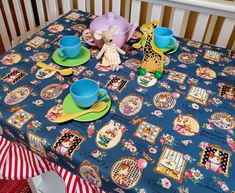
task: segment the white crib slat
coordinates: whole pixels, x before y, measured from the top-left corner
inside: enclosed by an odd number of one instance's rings
[[[222,26],[222,28],[220,32],[220,34],[216,43],[216,45],[222,47],[226,47],[228,43],[230,37],[232,33],[233,29],[235,25],[235,19],[227,18],[226,17]]]
[[[171,8],[171,9],[170,13],[171,11],[170,18],[168,26],[170,29],[172,26],[174,13],[175,8]]]
[[[35,30],[35,25],[36,27],[35,22],[35,20],[32,8],[31,0],[24,0],[25,9],[26,11],[27,18],[29,25],[30,31],[32,34]]]
[[[161,5],[153,4],[152,8],[151,17],[151,21],[155,20],[159,21],[159,25],[163,24],[162,23],[164,11],[164,7]]]
[[[86,8],[87,12],[89,12],[90,14],[91,10],[91,5],[90,0],[86,0]]]
[[[63,14],[64,14],[68,13],[71,9],[71,1],[69,0],[62,0],[62,4]]]
[[[199,13],[196,23],[196,26],[195,26],[192,39],[197,41],[201,41],[203,40],[204,34],[206,30],[207,25],[209,17],[209,14],[203,13]]]
[[[174,10],[173,20],[172,21],[172,25],[171,27],[174,33],[174,35],[182,37],[184,36],[186,29],[186,27],[189,15],[189,12],[185,10],[176,8]]]
[[[7,30],[5,25],[5,21],[4,23],[2,12],[0,8],[0,22],[2,25],[0,28],[0,33],[3,44],[6,51],[10,49],[11,49],[11,45]]]
[[[130,0],[126,0],[125,3],[125,17],[129,22],[130,16],[130,11],[131,7],[130,4],[131,4]]]
[[[49,4],[48,0],[43,1],[45,2],[46,9],[46,13],[47,17],[46,25],[49,23],[50,19],[50,11]]]
[[[109,8],[110,4],[109,0],[104,0],[105,6],[105,11],[104,9],[105,13],[109,12]]]
[[[132,0],[131,15],[130,21],[131,23],[135,23],[139,24],[140,14],[141,1],[139,0]]]
[[[213,34],[216,23],[218,16],[213,16],[215,15],[211,16],[211,17],[207,30],[204,41],[206,43],[210,43],[212,35]]]
[[[77,0],[78,8],[79,10],[86,11],[86,0]]]
[[[43,28],[45,25],[46,20],[45,19],[45,14],[43,6],[43,4],[42,0],[37,0],[36,2],[37,6],[38,16],[39,16],[40,26]]]
[[[21,36],[24,36],[26,31],[27,31],[26,28],[26,26],[22,10],[21,2],[17,0],[13,0],[13,4],[15,12],[17,17],[16,17],[18,24]]]
[[[102,0],[95,0],[95,15],[100,15],[98,16],[102,15]]]
[[[51,22],[55,20],[58,16],[58,9],[57,9],[58,7],[57,0],[46,0],[47,5],[48,3],[48,7],[49,21]]]
[[[16,30],[15,31],[14,23],[12,17],[10,8],[8,2],[8,0],[4,0],[2,1],[6,17],[7,21],[10,31],[12,39],[12,42],[16,41],[17,37]]]
[[[59,7],[58,2],[60,1],[56,0],[52,0],[52,1],[51,5],[52,5],[56,6],[54,8],[55,18],[56,20],[59,16]],[[63,1],[64,0],[62,0],[62,1]],[[51,0],[50,0],[50,1],[51,1]]]
[[[160,26],[162,23],[164,11],[164,6],[160,5],[153,3],[155,4],[150,5],[152,6],[148,5],[150,10],[150,12],[148,9],[148,12],[152,13],[150,15],[150,19],[148,20],[151,20],[146,23],[153,21],[153,20],[157,20],[159,23]],[[150,8],[151,6],[151,10]]]
[[[116,15],[120,15],[120,13],[121,1],[119,0],[113,0],[112,3],[112,12],[116,14]]]
[[[74,4],[75,6],[74,0],[70,0],[70,6],[71,4],[70,8],[72,8],[70,10],[76,9],[75,8]]]
[[[152,3],[148,3],[147,6],[146,14],[146,18],[145,23],[150,23],[151,22],[150,18],[151,16],[152,8],[153,4]]]

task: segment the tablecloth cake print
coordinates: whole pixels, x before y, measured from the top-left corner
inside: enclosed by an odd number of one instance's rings
[[[139,40],[141,33],[137,31],[129,42],[123,47],[127,55],[121,56],[122,64],[119,72],[114,72],[94,59],[99,49],[82,44],[91,51],[91,59],[82,66],[73,67],[73,76],[63,77],[54,71],[41,69],[36,66],[36,62],[41,61],[59,68],[52,60],[52,55],[58,47],[58,40],[65,35],[74,35],[81,36],[82,31],[89,27],[90,21],[96,17],[84,12],[74,10],[37,33],[14,48],[1,56],[0,68],[1,84],[0,98],[1,102],[0,115],[1,134],[6,138],[30,149],[38,154],[78,175],[107,192],[155,193],[170,192],[191,193],[200,192],[235,192],[235,141],[234,132],[235,122],[234,118],[235,96],[235,61],[232,51],[193,41],[178,38],[179,49],[174,53],[165,57],[165,71],[162,78],[157,81],[150,72],[142,77],[138,77],[136,71],[140,67],[143,56],[142,50],[134,50],[131,45]],[[107,89],[112,101],[111,109],[104,117],[93,122],[80,122],[72,121],[62,124],[53,123],[56,117],[64,114],[62,104],[64,99],[69,93],[69,86],[75,81],[82,78],[91,78]]]

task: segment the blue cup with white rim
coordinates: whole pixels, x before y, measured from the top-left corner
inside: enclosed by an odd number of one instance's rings
[[[69,59],[67,58],[72,59],[77,58],[79,56],[81,49],[82,46],[80,38],[76,36],[65,36],[59,40],[59,45],[60,47],[58,51],[58,57],[62,59],[62,60]]]
[[[155,46],[157,46],[159,48],[168,48],[170,49],[175,47],[177,43],[176,37],[175,39],[173,36],[173,31],[171,29],[164,27],[156,27],[154,30],[154,42]]]
[[[108,94],[106,89],[100,88],[96,81],[89,79],[80,79],[82,80],[78,80],[71,85],[70,88],[70,94],[71,94],[73,99],[76,104],[77,105],[82,108],[86,108],[91,107],[94,103],[102,101],[106,99]],[[102,96],[99,95],[102,93]]]

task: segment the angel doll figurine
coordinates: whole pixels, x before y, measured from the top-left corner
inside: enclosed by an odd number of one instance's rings
[[[121,49],[119,48],[113,40],[112,37],[114,35],[118,35],[119,33],[119,27],[117,26],[113,26],[108,30],[104,31],[100,30],[96,30],[94,34],[94,37],[98,40],[99,40],[103,39],[104,43],[104,44],[101,50],[96,57],[96,59],[100,59],[102,55],[104,55],[102,59],[102,65],[107,67],[110,66],[113,71],[118,71],[119,69],[119,65],[121,62],[120,58],[119,53],[124,55],[126,53]]]

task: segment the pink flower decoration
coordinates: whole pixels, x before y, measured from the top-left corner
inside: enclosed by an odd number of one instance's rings
[[[100,156],[101,154],[102,153],[98,150],[94,150],[91,154],[92,156],[96,158]]]
[[[201,141],[200,146],[202,149],[207,149],[205,148],[210,147],[210,144],[206,142],[202,142]]]
[[[161,139],[160,137],[160,142],[163,143],[167,143],[167,140],[166,139],[162,137]]]
[[[147,162],[146,160],[141,158],[141,160],[140,158],[137,162],[138,168],[142,170],[142,169],[146,168],[148,163]]]
[[[66,89],[70,86],[68,84],[64,84],[60,87],[64,90]]]
[[[162,180],[161,178],[162,187],[168,189],[170,189],[171,185],[171,183],[167,178],[163,178]]]
[[[192,178],[193,177],[192,172],[191,170],[187,170],[185,173],[185,174],[188,178]]]
[[[157,149],[153,147],[150,147],[149,150],[150,153],[155,154],[157,153]]]
[[[134,144],[133,140],[129,139],[128,141],[133,145]]]

